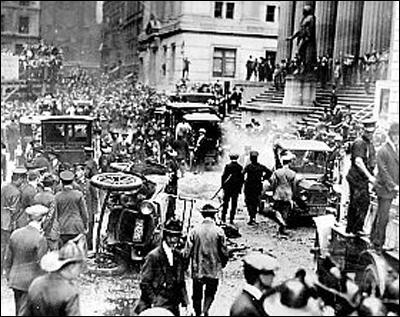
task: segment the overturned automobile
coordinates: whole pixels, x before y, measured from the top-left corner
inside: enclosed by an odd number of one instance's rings
[[[165,188],[168,183],[168,176],[162,175],[145,175],[127,171],[127,173],[121,172],[97,174],[91,180],[92,185],[102,190],[105,196],[101,210],[99,224],[96,239],[96,252],[105,251],[115,254],[128,261],[142,261],[145,255],[158,245],[161,239],[161,226],[165,221],[167,216],[169,200],[169,195],[165,193]],[[103,221],[106,223],[105,230],[102,235],[101,229]]]

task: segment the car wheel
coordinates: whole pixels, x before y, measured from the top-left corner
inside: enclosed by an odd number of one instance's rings
[[[105,190],[114,191],[129,191],[134,190],[140,188],[143,184],[142,179],[137,176],[124,173],[102,173],[96,175],[92,177],[90,182],[94,187]]]

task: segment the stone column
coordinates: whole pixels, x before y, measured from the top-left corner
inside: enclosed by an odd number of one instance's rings
[[[303,12],[304,6],[309,5],[314,9],[315,9],[315,1],[295,1],[295,5],[294,24],[293,32],[292,34],[298,31],[300,27],[301,21],[303,17]],[[297,44],[297,39],[296,39],[291,43],[293,43],[292,52],[292,57],[293,55],[294,57],[297,52],[297,47],[296,42]]]
[[[277,55],[276,62],[279,63],[282,59],[291,58],[292,45],[292,41],[286,41],[286,38],[292,35],[293,33],[294,12],[295,6],[295,1],[281,1],[280,6],[279,28],[278,31],[278,40]]]
[[[362,17],[364,1],[339,1],[337,11],[335,37],[334,60],[339,59],[347,54],[353,55],[356,57],[359,55],[361,30],[362,22]]]
[[[322,56],[325,54],[333,55],[334,46],[335,28],[337,5],[337,1],[317,1],[315,10],[316,22],[316,32],[317,52],[317,56]]]
[[[390,48],[391,27],[392,15],[393,1],[365,1],[363,13],[361,38],[360,47],[360,55],[374,51],[382,51]]]

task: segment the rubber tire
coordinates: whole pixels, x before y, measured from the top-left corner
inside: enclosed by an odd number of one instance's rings
[[[93,186],[100,189],[104,190],[113,191],[131,191],[139,188],[144,184],[141,178],[137,176],[125,173],[118,173],[104,173],[98,174],[92,177],[90,181]],[[131,182],[119,184],[114,182],[111,182],[114,177],[115,182],[118,179],[125,179]],[[109,182],[104,181],[108,178]]]
[[[375,293],[377,297],[381,296],[379,288],[379,276],[376,268],[374,264],[369,264],[365,269],[363,273],[361,284],[361,290],[365,292],[368,292],[372,290],[371,287],[371,283],[367,283],[374,280],[376,285],[376,293]]]

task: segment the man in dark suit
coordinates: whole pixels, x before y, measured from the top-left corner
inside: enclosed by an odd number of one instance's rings
[[[198,134],[199,132],[199,137],[198,137],[194,151],[194,154],[196,163],[196,167],[198,172],[204,172],[205,164],[205,158],[207,153],[208,147],[208,141],[206,135],[206,131],[204,128],[200,128]]]
[[[269,290],[271,289],[276,270],[278,270],[279,266],[277,260],[265,254],[258,253],[254,253],[245,257],[243,261],[244,263],[244,276],[246,280],[246,284],[241,293],[232,304],[230,312],[230,316],[256,317],[259,316],[267,316],[263,308],[261,300],[262,296]]]
[[[48,245],[48,249],[52,251],[54,250],[58,250],[59,241],[60,237],[60,230],[55,208],[55,197],[54,193],[53,188],[55,181],[53,176],[49,172],[43,176],[41,184],[43,188],[43,190],[35,195],[34,200],[34,205],[39,204],[49,208],[49,211],[45,218],[43,222],[43,226],[44,236],[46,237]]]
[[[372,227],[371,240],[378,252],[382,251],[386,236],[386,229],[389,219],[390,208],[393,200],[398,194],[399,190],[399,122],[391,123],[388,133],[388,140],[377,153],[377,161],[378,171],[374,188],[378,197],[378,207],[375,220]]]
[[[88,227],[88,215],[85,200],[83,193],[73,188],[72,184],[74,179],[74,174],[70,171],[63,171],[60,175],[63,187],[62,191],[57,193],[55,197],[55,207],[60,227],[60,235],[62,246],[69,240],[74,238],[80,234],[86,234]]]
[[[42,257],[47,251],[47,243],[45,238],[41,233],[41,222],[43,218],[48,212],[48,208],[41,205],[36,205],[31,207],[26,208],[25,211],[28,215],[30,221],[28,225],[22,228],[16,230],[11,234],[10,241],[5,260],[5,265],[6,277],[8,281],[9,287],[13,289],[14,293],[16,309],[16,314],[18,314],[20,308],[26,297],[30,285],[33,280],[44,273],[40,268],[39,263]]]
[[[179,306],[181,303],[183,307],[187,307],[188,299],[185,282],[185,267],[182,255],[176,249],[179,240],[181,235],[182,227],[182,223],[178,220],[171,218],[165,223],[163,231],[163,240],[160,246],[159,246],[148,254],[142,267],[140,288],[142,293],[139,302],[134,311],[139,314],[146,309],[152,307],[161,307],[170,310],[175,316],[179,316]]]
[[[262,181],[267,180],[271,177],[272,173],[267,167],[259,163],[258,162],[258,151],[250,151],[250,163],[245,167],[243,172],[245,179],[244,187],[245,201],[248,211],[250,219],[248,223],[250,225],[256,224],[256,216],[260,207],[261,200],[260,198],[262,190]]]
[[[224,191],[223,199],[222,220],[224,223],[226,220],[226,215],[230,200],[231,202],[230,223],[233,224],[237,207],[238,197],[241,192],[243,184],[243,167],[237,162],[240,155],[234,154],[230,155],[231,162],[225,166],[221,181],[222,181],[222,187]]]

